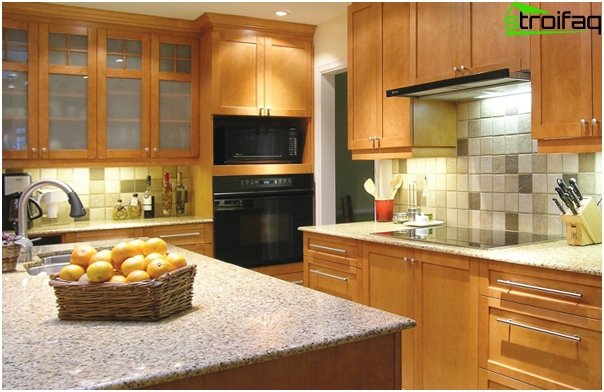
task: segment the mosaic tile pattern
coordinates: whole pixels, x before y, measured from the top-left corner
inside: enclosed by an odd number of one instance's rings
[[[182,173],[183,183],[191,194],[192,182],[188,166],[154,166],[150,167],[118,167],[96,168],[26,168],[20,171],[30,173],[34,182],[40,179],[59,179],[65,181],[77,192],[87,211],[87,215],[75,221],[103,221],[112,219],[112,211],[119,198],[125,205],[129,202],[133,193],[138,193],[141,197],[146,188],[146,177],[151,174],[152,180],[152,191],[155,198],[155,210],[161,212],[161,200],[162,176],[165,171],[170,172],[170,179],[174,187],[177,171]],[[42,218],[35,221],[35,226],[47,224],[60,224],[74,222],[69,216],[69,206],[66,201],[60,206],[58,217],[54,219]]]
[[[542,234],[564,234],[564,229],[557,209],[551,200],[555,195],[556,178],[576,178],[584,194],[600,200],[602,192],[602,153],[570,154],[538,154],[536,143],[531,137],[530,120],[531,94],[511,96],[457,104],[458,128],[457,158],[423,158],[393,161],[393,172],[405,174],[402,191],[398,193],[395,212],[405,210],[408,206],[409,195],[406,190],[411,181],[416,181],[418,190],[417,200],[422,200],[421,207],[427,212],[453,225],[479,227],[488,229],[530,231]]]

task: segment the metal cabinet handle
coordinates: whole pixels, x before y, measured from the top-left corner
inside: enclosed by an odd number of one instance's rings
[[[517,282],[507,280],[497,279],[497,282],[503,285],[505,285],[543,292],[557,295],[570,297],[575,298],[583,298],[581,293],[565,291],[556,289],[554,289],[538,286]]]
[[[144,152],[148,154],[150,150],[149,147],[145,147],[144,150]]]
[[[596,118],[592,118],[591,122],[592,124],[592,125],[596,126],[598,122]]]
[[[35,153],[37,152],[37,148],[36,147],[32,147],[31,150],[34,154]]]
[[[582,118],[583,119],[580,119],[581,126],[582,125],[586,125],[586,120]]]
[[[269,107],[266,108],[267,112],[267,116],[270,116],[270,112],[271,108]]]
[[[316,250],[322,250],[326,251],[340,254],[344,256],[346,255],[347,251],[343,249],[336,248],[320,245],[315,244],[311,244],[310,243],[309,248]]]
[[[41,150],[42,153],[46,153],[47,152],[47,148],[45,147],[44,146]]]
[[[199,232],[191,232],[187,233],[183,233],[169,234],[159,235],[159,238],[174,238],[181,237],[198,236],[202,233]]]
[[[158,150],[157,146],[156,148],[155,146],[153,149],[154,152],[157,152]]]
[[[458,72],[458,70],[457,66],[453,66],[453,72],[456,72],[454,73]]]
[[[313,270],[312,268],[309,272],[322,276],[327,277],[341,281],[347,282],[348,281],[348,277],[343,277],[327,273],[317,270]]]
[[[263,110],[264,108],[263,107],[259,107],[259,115],[262,116],[263,114]]]
[[[549,330],[529,325],[517,322],[511,319],[507,319],[497,318],[496,321],[505,324],[518,327],[527,329],[533,331],[559,337],[565,339],[572,340],[577,342],[581,342],[581,337],[577,335],[570,335],[559,332]]]
[[[410,262],[408,263],[414,264],[416,259],[412,258],[406,256],[402,258],[404,262]]]
[[[459,69],[459,70],[463,72],[464,71],[466,70],[465,66],[462,64]]]

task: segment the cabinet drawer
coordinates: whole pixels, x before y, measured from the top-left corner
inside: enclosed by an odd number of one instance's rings
[[[483,390],[537,390],[541,389],[532,385],[525,383],[519,381],[484,369],[479,369],[479,384],[478,389]]]
[[[69,243],[94,241],[117,238],[123,239],[143,237],[143,228],[129,228],[127,229],[101,230],[94,231],[76,232],[63,234],[63,243]]]
[[[206,231],[211,231],[206,226],[206,224],[187,224],[185,225],[159,226],[153,227],[146,227],[144,230],[144,235],[148,237],[158,237],[173,245],[193,245],[213,242],[210,240],[206,239]]]
[[[316,258],[320,258],[331,262],[358,267],[357,252],[357,242],[354,240],[344,239],[330,236],[306,234],[304,238],[305,238],[304,254]]]
[[[483,274],[486,278],[481,286],[481,294],[492,297],[540,307],[601,320],[602,294],[601,277],[575,273],[492,262],[482,264]],[[488,263],[488,271],[485,270]]]
[[[327,266],[322,263],[316,263],[309,259],[308,264],[308,270],[304,272],[307,274],[307,287],[346,299],[358,302],[359,296],[359,289],[356,268],[352,267],[348,268],[335,268]]]
[[[485,351],[481,357],[480,367],[546,389],[564,389],[568,388],[589,389],[601,389],[601,355],[602,351],[601,336],[601,322],[598,330],[585,327],[574,321],[567,322],[562,319],[555,321],[547,316],[551,311],[527,306],[523,308],[514,303],[491,298],[481,297],[482,320],[481,333],[479,344]],[[514,311],[515,307],[521,310]]]

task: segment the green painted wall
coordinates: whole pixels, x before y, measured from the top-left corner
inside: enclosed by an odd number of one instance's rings
[[[342,73],[335,76],[335,102],[336,122],[335,126],[336,132],[335,140],[336,184],[336,222],[343,222],[341,198],[346,195],[350,195],[352,199],[353,213],[353,221],[366,221],[374,219],[373,206],[373,198],[364,191],[363,184],[367,178],[373,178],[374,161],[353,161],[351,152],[347,149],[347,73]]]

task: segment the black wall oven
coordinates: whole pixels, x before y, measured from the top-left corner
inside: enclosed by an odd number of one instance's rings
[[[214,177],[213,181],[214,197],[214,234],[215,258],[247,268],[303,261],[303,245],[302,234],[297,227],[313,225],[314,182],[311,174],[293,175],[245,176],[236,176]]]

